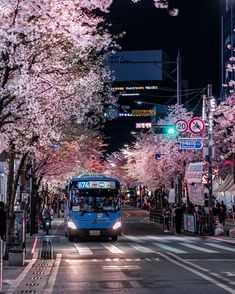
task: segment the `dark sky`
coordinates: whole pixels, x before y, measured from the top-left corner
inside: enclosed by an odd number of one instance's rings
[[[156,9],[153,0],[143,0],[135,4],[130,0],[114,0],[110,10],[109,19],[113,24],[114,32],[126,31],[126,36],[119,42],[122,46],[122,50],[153,50],[162,49],[169,53],[173,62],[177,55],[177,51],[180,50],[182,61],[182,78],[189,80],[189,88],[201,88],[205,86],[209,83],[213,83],[214,95],[219,95],[219,54],[220,38],[219,15],[219,0],[180,0],[172,1],[172,5],[179,8],[179,15],[176,17],[169,16],[166,10]]]
[[[127,35],[119,41],[123,51],[142,50],[165,50],[170,56],[170,60],[175,62],[179,50],[181,55],[182,63],[182,79],[188,80],[188,89],[205,88],[208,83],[213,84],[213,95],[219,96],[220,58],[220,33],[219,0],[179,0],[171,1],[172,4],[179,9],[179,15],[175,17],[170,16],[166,10],[156,9],[153,0],[143,0],[135,4],[130,0],[114,0],[108,18],[112,25],[113,32],[118,33],[125,31]],[[133,140],[130,136],[130,132],[133,128],[134,124],[123,118],[120,118],[106,123],[106,133],[110,147],[107,149],[111,151],[118,150],[126,142]],[[195,102],[197,104],[197,97]]]

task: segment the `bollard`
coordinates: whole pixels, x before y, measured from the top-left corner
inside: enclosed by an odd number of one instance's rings
[[[47,238],[43,240],[41,254],[41,258],[44,259],[52,259],[53,257],[53,251],[51,239]]]

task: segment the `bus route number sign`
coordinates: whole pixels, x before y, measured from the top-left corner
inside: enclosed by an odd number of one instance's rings
[[[179,133],[183,133],[187,131],[188,129],[188,124],[186,120],[182,119],[178,120],[177,120],[175,124],[176,131]]]
[[[78,182],[77,187],[80,189],[84,189],[91,188],[89,186],[89,182],[88,181],[84,182],[86,181],[82,182]]]

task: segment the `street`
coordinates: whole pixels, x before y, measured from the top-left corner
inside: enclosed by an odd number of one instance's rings
[[[235,293],[235,276],[234,263],[235,241],[227,237],[204,237],[183,235],[165,234],[159,225],[149,222],[146,211],[126,208],[124,212],[123,232],[116,243],[106,239],[84,239],[78,242],[69,242],[63,234],[63,219],[57,219],[53,221],[53,226],[51,238],[53,246],[55,261],[49,260],[38,260],[14,293],[25,293],[29,291],[36,293],[164,293]],[[44,237],[42,232],[38,246]],[[32,285],[32,279],[40,281]]]

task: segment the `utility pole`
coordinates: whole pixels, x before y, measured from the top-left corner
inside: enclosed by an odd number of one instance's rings
[[[181,60],[180,53],[178,50],[177,63],[177,104],[180,105],[182,104],[181,97]],[[181,202],[182,196],[182,177],[181,173],[178,177],[177,182],[177,201],[178,203]]]
[[[35,176],[34,163],[34,159],[32,159],[32,163],[30,170],[30,190],[29,188],[30,196],[30,235],[31,237],[34,233],[35,235],[35,216],[36,212],[35,205],[35,195],[34,184]]]
[[[212,184],[213,186],[212,177],[212,156],[213,136],[213,114],[215,110],[215,100],[213,96],[212,95],[212,85],[208,83],[207,88],[207,106],[208,126],[208,153],[207,157],[208,167],[208,202],[209,216],[208,220],[209,226],[209,232],[211,236],[213,233],[213,207],[212,203],[213,191]]]
[[[180,105],[182,103],[181,98],[181,59],[180,54],[178,51],[177,64],[177,104]]]

